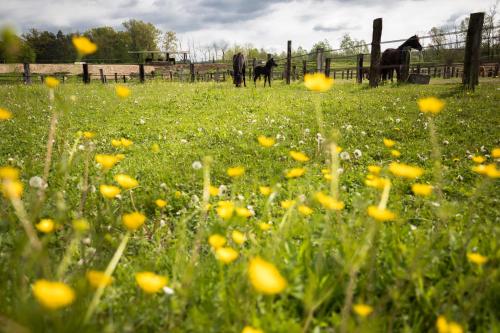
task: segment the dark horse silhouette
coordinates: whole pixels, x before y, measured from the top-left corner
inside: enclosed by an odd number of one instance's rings
[[[271,71],[272,67],[277,67],[277,65],[272,57],[271,59],[266,62],[265,66],[256,66],[254,70],[254,83],[256,87],[256,81],[258,77],[260,79],[260,75],[264,75],[264,88],[267,80],[270,88],[271,86]]]
[[[400,71],[402,63],[403,57],[403,53],[405,48],[412,48],[421,51],[422,47],[416,34],[407,40],[396,49],[391,48],[385,50],[382,54],[381,61],[380,65],[381,69],[382,80],[393,79],[393,72],[395,69],[397,76],[398,81],[401,79],[401,75]]]
[[[233,56],[233,82],[236,86],[237,87],[241,87],[241,86],[242,80],[246,88],[246,79],[245,81],[246,71],[245,58],[243,54],[242,53],[238,53]]]

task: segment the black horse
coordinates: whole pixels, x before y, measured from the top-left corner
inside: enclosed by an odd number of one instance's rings
[[[254,70],[254,83],[256,87],[256,81],[258,77],[260,79],[260,75],[264,75],[264,88],[267,80],[270,88],[271,86],[271,73],[272,67],[277,67],[277,65],[272,57],[271,59],[266,62],[265,66],[256,66]]]
[[[395,69],[397,76],[398,81],[401,79],[401,75],[400,71],[402,63],[403,57],[403,53],[405,48],[412,48],[421,51],[422,47],[416,34],[402,44],[396,49],[386,49],[382,54],[381,61],[380,65],[381,69],[382,80],[393,79],[393,72]]]
[[[246,71],[245,58],[243,54],[242,53],[238,53],[233,56],[233,82],[236,86],[237,87],[241,87],[242,80],[244,84],[244,87],[246,87],[246,79],[245,81]]]

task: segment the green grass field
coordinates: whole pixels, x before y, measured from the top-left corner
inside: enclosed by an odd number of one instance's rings
[[[129,86],[132,94],[126,99],[117,98],[114,85],[65,84],[55,88],[55,102],[49,102],[47,86],[0,85],[0,107],[12,111],[11,120],[0,121],[0,166],[18,167],[24,188],[22,200],[0,199],[0,332],[241,332],[246,325],[267,332],[438,332],[436,324],[439,315],[459,325],[464,332],[498,332],[500,328],[499,239],[500,212],[498,179],[473,172],[472,156],[485,156],[485,164],[496,163],[490,152],[500,145],[500,84],[492,81],[481,84],[474,93],[464,93],[456,83],[421,86],[386,85],[376,89],[350,84],[334,85],[330,91],[320,94],[306,90],[301,82],[286,86],[276,81],[271,89],[256,88],[236,89],[229,84],[204,83],[190,84],[154,82]],[[273,295],[262,294],[249,279],[249,261],[259,257],[274,265],[288,284]],[[34,297],[33,284],[39,279],[63,282],[77,294],[71,304],[52,311]],[[131,235],[113,274],[113,280],[88,318],[84,319],[96,291],[85,278],[89,270],[104,271],[126,235]],[[50,122],[55,111],[58,120],[47,190],[43,191],[28,185],[33,176],[43,176]],[[39,250],[30,246],[16,202],[26,208],[25,222],[32,226],[45,217],[56,221],[57,229],[47,234],[36,231],[43,247]],[[140,185],[114,199],[104,199],[99,190],[100,184],[117,184],[113,177],[121,172],[137,179]],[[147,271],[168,277],[168,292],[146,293],[136,284],[135,273]],[[223,235],[240,256],[227,265],[217,258],[207,239],[213,234]],[[396,177],[388,171],[389,164],[395,161],[423,168],[425,173],[415,181]],[[382,166],[381,176],[391,180],[390,193],[365,185],[369,165]],[[441,113],[431,117],[419,112],[417,98],[436,96],[447,103]],[[391,221],[381,222],[367,215],[368,205],[379,205],[383,193],[388,194],[387,208],[397,216]],[[230,201],[238,208],[248,207],[253,216],[223,219],[217,214],[218,201]],[[122,223],[122,213],[141,211],[147,220],[137,231],[128,233]],[[94,154],[122,154],[126,157],[107,172],[99,169]],[[320,191],[345,203],[342,210],[329,210],[315,198]],[[410,188],[415,182],[434,185],[431,196],[416,196]],[[289,150],[303,151],[311,160],[301,163],[290,158]],[[298,167],[306,168],[304,175],[294,179],[285,178],[285,171]],[[261,135],[276,138],[274,147],[261,147],[256,139]],[[240,178],[228,177],[226,169],[242,165],[246,170]],[[77,232],[71,222],[85,217],[91,229]],[[113,147],[110,140],[124,138],[134,141],[130,147]],[[246,241],[241,245],[230,237],[234,230],[244,233]],[[473,252],[488,258],[483,265],[467,258]],[[344,149],[341,156],[329,153],[332,141]],[[368,304],[374,312],[363,315],[355,305]],[[208,185],[219,187],[219,195],[207,197]],[[333,180],[326,180],[321,169],[333,168]],[[264,196],[258,186],[271,186],[273,194]],[[393,148],[384,147],[384,137],[397,141]],[[95,132],[95,138],[83,139],[81,131]],[[155,205],[156,198],[168,201],[164,209]],[[390,149],[397,149],[402,156],[393,158]],[[284,200],[296,200],[290,207],[281,205]],[[312,214],[307,215],[301,206],[312,208]]]

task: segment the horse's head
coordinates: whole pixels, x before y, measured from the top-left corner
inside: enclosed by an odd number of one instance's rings
[[[267,64],[270,68],[272,65],[272,67],[276,67],[278,66],[276,62],[275,63],[274,58],[271,58],[267,63]]]
[[[418,50],[419,51],[421,51],[423,47],[422,46],[419,41],[419,39],[417,35],[413,35],[415,36],[410,37],[408,46],[412,46],[411,47]]]

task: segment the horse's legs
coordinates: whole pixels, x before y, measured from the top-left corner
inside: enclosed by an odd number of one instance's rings
[[[266,85],[267,77],[268,76],[264,74],[264,88]]]
[[[401,77],[400,68],[398,67],[394,70],[396,70],[397,81],[399,82],[401,81]]]
[[[271,76],[269,73],[268,80],[268,86],[271,87]]]

